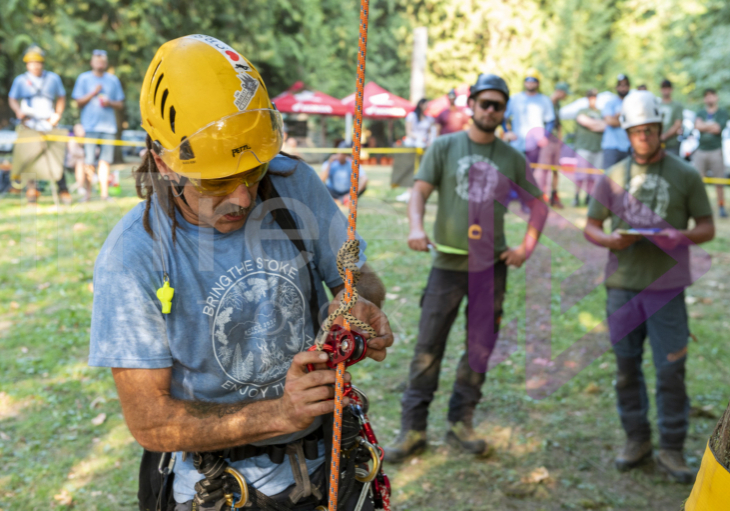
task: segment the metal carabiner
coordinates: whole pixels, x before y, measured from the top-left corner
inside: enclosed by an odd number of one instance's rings
[[[379,472],[381,467],[381,460],[379,451],[370,443],[366,440],[361,437],[357,437],[360,444],[366,447],[370,453],[372,460],[372,465],[369,472],[366,477],[362,478],[357,475],[355,477],[356,480],[363,483],[367,483],[373,481]]]
[[[241,498],[236,502],[234,502],[234,497],[232,493],[228,493],[224,495],[228,507],[235,509],[243,508],[249,499],[249,492],[244,476],[231,466],[227,466],[224,472],[232,475],[238,484],[241,490]]]
[[[158,466],[158,471],[161,475],[165,476],[170,474],[173,470],[176,460],[175,453],[163,453],[160,459]],[[166,457],[169,456],[169,458]]]

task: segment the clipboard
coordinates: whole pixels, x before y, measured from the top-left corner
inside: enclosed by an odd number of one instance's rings
[[[631,228],[629,229],[618,229],[614,231],[622,235],[630,235],[653,236],[666,236],[668,235],[659,233],[663,230],[660,228]]]

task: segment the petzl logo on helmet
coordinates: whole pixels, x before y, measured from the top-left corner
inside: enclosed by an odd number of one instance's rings
[[[232,156],[234,157],[239,154],[245,151],[247,151],[251,149],[249,145],[247,145],[247,144],[234,149],[232,149]]]

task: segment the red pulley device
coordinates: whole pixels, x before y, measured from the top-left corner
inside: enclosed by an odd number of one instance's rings
[[[322,351],[326,352],[330,357],[326,364],[330,369],[335,369],[340,362],[346,362],[346,366],[350,366],[362,360],[366,356],[367,350],[367,343],[364,337],[358,332],[348,330],[339,325],[333,325],[330,330],[326,339],[322,347]],[[313,351],[317,350],[316,344],[307,351]],[[308,364],[308,368],[311,372],[314,368],[312,364]]]

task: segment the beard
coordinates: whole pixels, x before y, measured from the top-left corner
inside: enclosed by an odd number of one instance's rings
[[[481,131],[487,133],[494,133],[496,129],[499,124],[498,122],[493,125],[486,122],[482,122],[478,120],[474,115],[472,119],[475,126]]]
[[[623,99],[624,98],[627,96],[629,91],[621,92],[619,92],[617,91],[618,96]]]

